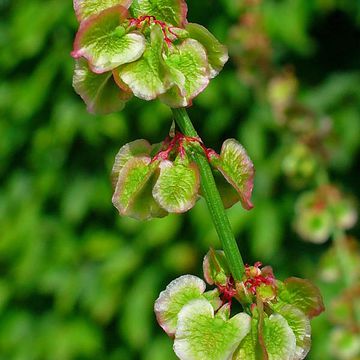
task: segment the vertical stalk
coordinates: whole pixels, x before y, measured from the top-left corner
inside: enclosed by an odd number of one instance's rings
[[[201,179],[201,186],[203,194],[208,206],[212,220],[222,245],[229,264],[230,270],[235,280],[241,280],[244,273],[244,264],[227,216],[219,193],[217,189],[211,169],[207,159],[204,153],[195,153],[193,157],[199,168]],[[175,120],[180,129],[185,136],[197,137],[198,135],[184,107],[179,109],[172,109]]]
[[[346,242],[345,235],[342,230],[335,230],[333,235],[333,239],[336,252],[339,266],[341,270],[342,276],[344,280],[346,287],[351,287],[355,280],[354,275],[350,270],[347,265],[351,262],[350,258],[350,254],[347,247]]]
[[[348,266],[351,262],[351,255],[348,247],[346,243],[346,238],[345,233],[341,230],[335,230],[333,235],[333,239],[336,252],[340,269],[347,289],[350,288],[356,284],[356,279],[355,275]],[[353,301],[353,306],[354,314],[357,325],[360,330],[360,308],[357,303],[357,301]]]

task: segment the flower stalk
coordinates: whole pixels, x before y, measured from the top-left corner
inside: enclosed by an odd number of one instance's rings
[[[221,198],[217,189],[213,175],[205,153],[194,152],[193,157],[199,168],[201,181],[201,186],[205,200],[206,200],[214,226],[221,242],[232,274],[234,279],[241,281],[245,270],[244,264],[228,218],[225,211]],[[172,109],[175,120],[181,131],[186,136],[199,137],[185,109],[183,108],[175,108],[177,109]]]

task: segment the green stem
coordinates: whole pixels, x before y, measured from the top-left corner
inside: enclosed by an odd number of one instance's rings
[[[346,240],[345,235],[343,231],[338,229],[334,231],[333,238],[337,256],[339,266],[341,270],[342,274],[346,287],[350,287],[354,282],[354,277],[352,273],[349,269],[348,265],[351,261],[349,252],[347,248]]]
[[[336,251],[339,266],[341,270],[344,281],[347,289],[350,288],[356,284],[356,279],[355,274],[351,271],[351,267],[347,266],[352,262],[351,258],[351,254],[348,246],[346,242],[346,234],[341,230],[337,229],[334,231],[333,238],[334,244]],[[354,311],[355,319],[360,330],[360,308],[355,300],[353,306]]]
[[[194,159],[199,168],[201,179],[201,185],[203,194],[208,206],[215,228],[220,239],[227,259],[229,263],[230,270],[235,280],[241,280],[244,273],[244,264],[240,253],[228,218],[225,211],[220,195],[217,189],[211,169],[207,159],[204,153],[194,153]],[[192,137],[198,137],[198,135],[185,109],[181,108],[179,109],[172,109],[175,120],[180,129],[184,135]]]

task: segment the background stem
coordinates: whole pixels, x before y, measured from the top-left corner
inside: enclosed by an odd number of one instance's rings
[[[201,186],[204,197],[206,201],[216,230],[223,247],[227,259],[229,264],[230,270],[235,280],[241,280],[244,273],[244,264],[227,216],[219,193],[217,189],[210,165],[204,153],[199,153],[195,152],[193,157],[199,168],[201,180]],[[192,137],[199,137],[185,109],[181,108],[179,109],[172,109],[175,120],[181,131],[184,135]]]
[[[338,229],[334,231],[333,238],[335,248],[337,255],[339,267],[340,267],[345,284],[347,290],[348,290],[355,286],[357,282],[356,275],[351,271],[351,267],[347,266],[352,263],[350,250],[346,242],[346,237],[345,233],[341,230]],[[353,303],[353,309],[356,323],[360,330],[360,308],[356,299]]]

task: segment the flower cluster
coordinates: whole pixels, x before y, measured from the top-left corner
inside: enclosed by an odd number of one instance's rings
[[[331,235],[338,229],[345,230],[352,228],[355,224],[357,220],[357,213],[355,205],[353,201],[342,194],[339,189],[331,185],[322,185],[314,191],[310,191],[303,194],[299,199],[297,203],[296,210],[295,228],[299,235],[305,240],[316,243],[322,243],[328,240]]]
[[[311,340],[311,332],[310,319],[325,310],[319,290],[307,280],[296,278],[288,278],[283,283],[274,277],[271,267],[262,267],[260,263],[247,267],[242,281],[236,282],[231,278],[224,252],[210,250],[203,260],[204,278],[209,285],[216,285],[216,289],[206,292],[206,283],[201,279],[191,275],[185,275],[173,281],[160,295],[155,304],[155,312],[159,323],[167,334],[174,337],[174,351],[181,360],[197,359],[222,360],[228,359],[237,360],[250,360],[258,358],[301,360],[305,358],[310,348]],[[239,300],[245,311],[231,316],[232,299]]]
[[[250,201],[253,185],[253,178],[254,172],[253,165],[242,146],[234,139],[225,140],[219,155],[212,149],[206,148],[200,139],[185,136],[179,132],[167,137],[162,143],[153,145],[143,139],[134,141],[123,146],[116,156],[112,172],[112,180],[114,189],[113,202],[121,215],[125,215],[140,219],[148,219],[154,217],[162,217],[170,213],[183,213],[192,208],[201,193],[200,188],[200,176],[198,167],[192,159],[192,153],[198,151],[204,154],[212,166],[215,174],[216,180],[221,187],[221,192],[225,206],[229,207],[240,200],[246,209],[250,209],[252,205]]]
[[[245,274],[246,280],[244,281],[244,285],[245,289],[253,295],[257,295],[259,287],[264,286],[269,286],[273,288],[272,290],[275,290],[275,279],[271,268],[267,268],[261,269],[262,263],[257,261],[253,266],[245,265]]]
[[[358,320],[360,312],[360,248],[358,240],[352,237],[340,233],[323,255],[320,264],[320,268],[318,272],[322,281],[328,284],[329,288],[333,289],[332,298],[329,302],[327,314],[328,319],[334,326],[330,334],[331,351],[338,359],[355,359],[359,358],[360,352],[360,325]],[[342,271],[342,266],[346,268],[346,272]]]
[[[227,50],[207,29],[197,24],[186,22],[187,8],[185,0],[74,0],[74,6],[80,26],[75,39],[72,55],[76,60],[76,65],[73,84],[76,91],[83,99],[92,113],[108,113],[121,110],[132,95],[145,100],[159,99],[171,107],[182,107],[191,105],[192,100],[208,85],[210,79],[216,76],[228,59]]]

